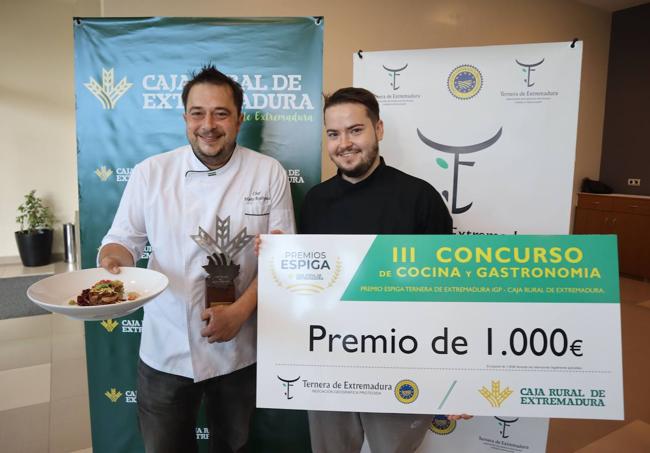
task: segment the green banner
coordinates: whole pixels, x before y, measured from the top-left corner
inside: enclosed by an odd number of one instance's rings
[[[383,235],[376,238],[342,297],[346,301],[388,301],[461,302],[576,303],[585,302],[618,303],[620,298],[618,283],[618,259],[616,253],[616,236],[539,236],[529,235],[467,236],[393,236]]]
[[[109,227],[134,165],[148,157],[187,144],[183,119],[182,88],[192,72],[211,62],[244,88],[244,121],[237,143],[277,158],[288,172],[295,207],[297,211],[307,190],[320,181],[322,111],[322,41],[324,24],[322,18],[174,18],[151,17],[147,18],[74,18],[75,76],[81,250],[83,268],[95,267],[97,250]],[[86,339],[93,446],[94,453],[139,452],[143,449],[137,426],[136,368],[143,315],[140,311],[126,318],[86,323]],[[256,451],[309,451],[306,417],[303,412],[267,412],[257,412],[252,441]],[[202,450],[206,449],[209,432],[201,418],[195,431]],[[137,265],[144,266],[153,250],[148,246]]]

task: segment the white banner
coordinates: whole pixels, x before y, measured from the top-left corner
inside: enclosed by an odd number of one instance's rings
[[[428,181],[444,195],[454,219],[455,233],[462,234],[516,233],[563,234],[569,233],[582,52],[582,43],[555,43],[398,51],[363,52],[363,59],[354,54],[354,85],[369,89],[378,95],[386,132],[380,148],[388,164]],[[546,433],[548,422],[535,418],[531,423],[538,423],[540,432]],[[541,442],[528,451],[544,451],[546,442]]]
[[[509,417],[476,417],[470,420],[460,422],[450,421],[443,416],[436,416],[432,422],[429,434],[415,453],[423,453],[427,452],[444,453],[545,453],[548,427],[548,419]],[[371,453],[366,442],[360,453]]]
[[[556,43],[401,51],[363,52],[363,58],[354,57],[354,85],[368,89],[378,96],[386,133],[380,147],[387,164],[430,182],[446,198],[454,219],[455,234],[567,234],[569,230],[578,110],[582,44]]]

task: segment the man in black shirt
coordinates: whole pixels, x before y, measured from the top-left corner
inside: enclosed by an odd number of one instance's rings
[[[380,156],[378,142],[382,140],[384,131],[376,98],[371,92],[360,88],[342,88],[326,98],[324,108],[327,150],[338,171],[334,177],[312,188],[305,197],[302,209],[299,232],[303,234],[452,234],[452,221],[447,208],[438,192],[428,183],[386,165]],[[309,420],[313,453],[358,453],[366,434],[372,453],[399,453],[413,452],[421,443],[431,423],[432,415],[360,413],[319,411],[309,411]],[[449,416],[456,419],[467,416]]]
[[[447,208],[438,192],[428,183],[385,165],[383,158],[379,156],[378,142],[383,138],[383,123],[379,118],[379,107],[374,95],[366,90],[358,88],[343,88],[327,98],[324,109],[328,154],[338,168],[337,175],[311,189],[304,200],[299,231],[304,234],[452,234],[452,222]]]

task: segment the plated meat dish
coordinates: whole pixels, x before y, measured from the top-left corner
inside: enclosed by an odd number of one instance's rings
[[[119,280],[100,280],[90,288],[85,289],[77,296],[76,300],[70,300],[69,305],[87,306],[106,305],[113,304],[124,301],[132,301],[139,297],[138,293],[132,292],[125,293],[123,282]]]

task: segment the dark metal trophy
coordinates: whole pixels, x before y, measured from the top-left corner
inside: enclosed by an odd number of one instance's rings
[[[200,227],[197,235],[190,236],[207,254],[208,264],[202,266],[208,274],[205,280],[205,307],[209,308],[216,305],[230,304],[235,301],[235,289],[234,280],[239,275],[240,265],[234,263],[233,259],[255,236],[248,235],[245,227],[234,237],[230,240],[230,216],[223,220],[217,215],[216,222],[216,235],[213,239],[207,232]]]

